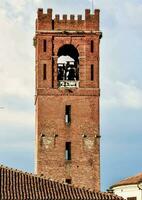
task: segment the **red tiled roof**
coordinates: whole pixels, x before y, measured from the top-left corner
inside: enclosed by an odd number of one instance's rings
[[[1,194],[0,199],[3,200],[13,199],[18,200],[78,200],[76,199],[83,200],[123,200],[123,198],[117,196],[109,193],[104,193],[87,190],[88,189],[74,187],[74,186],[61,183],[51,180],[47,179],[31,174],[20,171],[6,167],[1,165],[0,168],[0,180]]]
[[[142,183],[142,173],[140,173],[134,176],[132,176],[122,180],[111,186],[111,188],[124,185],[130,185],[135,184]]]

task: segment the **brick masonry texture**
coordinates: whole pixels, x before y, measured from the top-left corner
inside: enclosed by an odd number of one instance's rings
[[[93,15],[90,14],[90,10],[85,10],[85,20],[80,15],[76,21],[73,15],[68,20],[65,14],[61,20],[59,15],[56,15],[53,20],[52,9],[48,9],[46,14],[44,14],[42,9],[38,9],[38,15],[36,21],[36,34],[34,40],[35,40],[36,54],[36,96],[35,100],[36,110],[36,172],[38,173],[56,180],[64,181],[70,178],[75,186],[91,188],[100,191],[100,139],[99,104],[99,97],[100,93],[99,84],[99,49],[100,39],[102,34],[99,30],[99,10],[95,10]],[[58,87],[57,74],[57,62],[59,49],[66,44],[71,44],[76,48],[79,54],[79,88],[62,88]],[[71,105],[71,123],[67,125],[65,122],[65,105]],[[66,142],[71,142],[71,160],[65,160],[65,146]],[[43,81],[43,66],[45,63],[47,67],[47,79]],[[94,80],[91,82],[91,70],[90,66],[94,64]],[[46,52],[43,52],[43,40],[46,40],[47,44]],[[94,52],[91,52],[91,41],[94,41]]]
[[[36,25],[37,30],[65,30],[76,30],[74,31],[81,30],[93,30],[98,31],[99,29],[99,12],[101,12],[97,9],[95,10],[93,16],[91,13],[90,15],[90,10],[88,9],[85,10],[85,20],[82,20],[82,16],[80,15],[79,14],[76,21],[74,15],[70,15],[70,19],[68,21],[67,16],[68,15],[63,15],[62,18],[63,18],[61,21],[60,16],[61,15],[55,15],[54,22],[52,19],[52,9],[48,9],[47,12],[48,13],[43,13],[43,9],[38,9],[38,17]]]

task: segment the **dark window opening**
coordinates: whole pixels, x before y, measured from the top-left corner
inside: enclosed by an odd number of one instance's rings
[[[52,89],[54,86],[54,59],[52,57]],[[53,50],[52,49],[52,51],[53,51]]]
[[[79,80],[79,55],[78,51],[74,46],[70,44],[66,44],[59,49],[58,54],[58,80],[70,81],[74,81]]]
[[[66,181],[64,181],[68,184],[71,184],[72,180],[71,182],[71,179],[66,179]]]
[[[52,20],[52,30],[54,30],[54,20]]]
[[[47,48],[47,42],[44,38],[43,43],[43,51],[46,52]]]
[[[92,63],[91,68],[91,81],[95,80],[94,79],[94,65]]]
[[[46,80],[47,79],[46,72],[46,64],[44,64],[43,67],[43,80]]]
[[[66,146],[65,155],[65,159],[67,160],[71,160],[71,142],[66,142]]]
[[[72,123],[71,122],[71,105],[66,105],[65,108],[65,122],[68,124]]]
[[[137,200],[137,198],[135,197],[128,197],[127,200]]]
[[[91,40],[91,51],[93,54],[94,50],[94,42],[95,41]]]

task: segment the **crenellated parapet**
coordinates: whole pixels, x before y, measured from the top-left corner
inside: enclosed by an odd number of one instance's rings
[[[75,15],[70,15],[69,20],[66,14],[64,14],[61,18],[61,16],[56,14],[53,18],[52,11],[52,9],[47,9],[47,13],[44,13],[42,8],[39,8],[38,10],[36,24],[36,30],[64,30],[84,31],[99,31],[99,16],[100,10],[96,9],[95,9],[93,14],[90,13],[90,9],[86,9],[85,12],[85,19],[83,19],[82,15],[78,15],[76,19]]]

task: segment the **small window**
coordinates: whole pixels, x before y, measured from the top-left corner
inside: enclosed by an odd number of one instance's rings
[[[128,197],[127,200],[137,200],[137,198],[135,197]]]
[[[47,48],[47,42],[44,38],[43,43],[43,51],[46,52]]]
[[[71,142],[66,142],[66,146],[65,149],[66,147],[65,152],[65,159],[67,160],[71,160]]]
[[[94,42],[95,41],[91,40],[91,51],[93,54],[94,50]]]
[[[46,68],[46,64],[43,64],[43,80],[46,80],[47,79],[46,72],[47,71]]]
[[[92,63],[91,68],[91,81],[95,80],[94,79],[94,65]]]
[[[66,179],[66,181],[64,181],[68,184],[71,184],[71,179]]]
[[[65,110],[65,120],[66,124],[70,124],[71,122],[71,105],[66,105]]]

